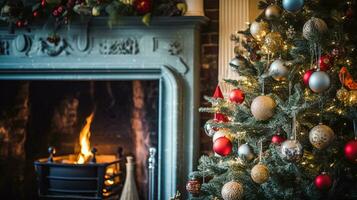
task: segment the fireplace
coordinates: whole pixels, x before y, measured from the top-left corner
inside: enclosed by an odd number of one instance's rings
[[[35,26],[28,32],[8,33],[6,27],[0,27],[0,80],[5,81],[24,82],[46,82],[50,83],[85,82],[156,81],[158,88],[156,148],[157,146],[156,167],[156,183],[152,184],[156,199],[168,199],[176,194],[178,190],[186,197],[184,186],[189,172],[195,168],[198,151],[198,130],[199,120],[198,116],[199,96],[199,36],[200,26],[208,20],[203,17],[162,17],[154,18],[148,28],[142,24],[138,17],[122,18],[120,24],[109,29],[106,25],[106,18],[101,18],[71,24],[69,28],[58,32],[59,42],[55,44],[50,43],[45,39],[51,31],[45,27]],[[100,147],[100,139],[93,140],[93,146],[98,146],[98,153],[108,154],[115,149],[116,142],[112,142],[112,147],[107,149]],[[28,160],[19,156],[20,161],[33,163],[34,160]],[[66,151],[71,148],[59,148],[57,152]],[[72,152],[63,152],[67,154]]]

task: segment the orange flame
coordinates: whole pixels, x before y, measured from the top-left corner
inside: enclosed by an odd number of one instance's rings
[[[77,164],[84,164],[92,155],[91,151],[90,150],[90,137],[91,133],[90,130],[91,124],[93,120],[94,116],[94,112],[93,112],[86,118],[86,122],[85,125],[82,129],[79,136],[79,139],[81,150],[77,160]]]

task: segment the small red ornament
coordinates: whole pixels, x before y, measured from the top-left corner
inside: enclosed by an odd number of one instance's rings
[[[356,140],[352,140],[347,143],[344,148],[344,153],[346,158],[350,161],[356,164],[357,164],[357,140],[355,139]]]
[[[245,96],[242,90],[238,89],[235,89],[231,91],[229,95],[229,97],[230,101],[235,103],[240,104],[244,101],[245,97]]]
[[[17,22],[16,20],[16,25],[19,29],[20,28],[24,26],[24,22],[22,20],[18,20]]]
[[[136,0],[134,3],[134,7],[136,11],[140,14],[145,14],[150,12],[152,4],[151,0]]]
[[[41,2],[41,6],[44,7],[46,6],[46,0],[42,0]]]
[[[275,135],[274,135],[271,140],[272,143],[275,144],[280,144],[286,140],[286,138],[282,135],[277,135],[279,134]]]
[[[318,62],[321,71],[325,71],[329,70],[332,64],[332,57],[329,55],[323,55],[325,56],[321,56]]]
[[[323,172],[324,173],[322,173],[316,177],[314,183],[316,187],[320,190],[327,190],[331,187],[332,183],[332,178],[327,174]]]
[[[191,178],[187,183],[186,186],[186,190],[194,197],[198,197],[200,193],[201,187],[201,182],[196,178],[195,177]]]
[[[310,69],[306,71],[303,76],[303,81],[306,86],[309,86],[309,80],[311,76],[315,71],[315,69]]]
[[[219,137],[221,138],[216,139],[213,144],[213,151],[218,154],[222,156],[226,156],[230,154],[232,150],[232,143],[228,138],[224,137]]]
[[[215,91],[213,95],[213,98],[218,99],[219,98],[223,99],[223,97],[224,99],[223,94],[219,86],[220,85],[217,85]]]
[[[33,17],[37,17],[39,14],[39,12],[37,11],[35,11],[32,13]]]
[[[229,122],[229,119],[223,114],[219,113],[215,113],[214,116],[214,120],[217,122]]]

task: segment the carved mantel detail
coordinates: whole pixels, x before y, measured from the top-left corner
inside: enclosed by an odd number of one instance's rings
[[[99,43],[99,53],[103,55],[134,55],[139,53],[139,45],[137,39],[133,37],[128,37],[130,38],[122,38],[113,40],[108,40],[106,39]]]

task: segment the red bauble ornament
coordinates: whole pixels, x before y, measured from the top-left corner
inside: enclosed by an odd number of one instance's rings
[[[226,156],[230,154],[232,150],[232,143],[228,138],[224,137],[220,137],[214,141],[213,147],[213,151],[218,154],[222,156]]]
[[[318,62],[321,71],[325,71],[329,70],[332,64],[332,60],[333,61],[331,56],[329,55],[323,55],[325,56],[321,56]]]
[[[311,75],[313,75],[311,74],[315,72],[315,69],[310,69],[308,70],[307,70],[302,78],[304,82],[305,85],[308,86],[309,86],[309,81]]]
[[[193,177],[192,179],[187,182],[186,186],[186,190],[194,197],[198,197],[200,193],[201,187],[201,183],[197,178]]]
[[[306,71],[303,76],[303,81],[306,86],[309,86],[309,80],[311,76],[315,71],[315,69],[310,69]]]
[[[242,90],[238,89],[235,89],[231,91],[229,95],[229,99],[230,101],[235,103],[240,104],[244,101],[245,97],[245,96]]]
[[[219,113],[215,113],[214,116],[214,120],[217,122],[229,122],[229,119],[223,114]]]
[[[37,17],[39,14],[39,12],[37,11],[35,11],[32,13],[33,17]]]
[[[44,7],[46,6],[46,0],[42,0],[41,2],[41,6]]]
[[[150,12],[152,4],[151,0],[136,0],[134,3],[134,7],[137,12],[141,14],[145,14],[149,12]]]
[[[280,144],[286,140],[286,138],[282,135],[274,135],[271,140],[272,143],[275,144]]]
[[[324,173],[323,173],[319,175],[315,178],[315,179],[314,183],[316,187],[320,190],[326,190],[330,188],[332,184],[332,179],[328,174]]]
[[[357,140],[355,139],[356,140],[352,140],[347,143],[344,148],[344,153],[346,158],[350,161],[356,164],[357,164]]]
[[[24,26],[24,22],[22,20],[18,20],[17,22],[16,20],[16,25],[19,29],[20,28]]]

